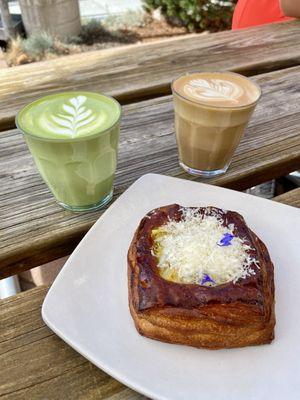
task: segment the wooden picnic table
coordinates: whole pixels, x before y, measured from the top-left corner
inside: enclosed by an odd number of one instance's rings
[[[14,126],[14,117],[21,106],[46,93],[74,89],[94,89],[114,95],[124,104],[114,199],[139,177],[148,172],[155,172],[188,179],[196,179],[182,171],[178,165],[173,123],[172,100],[170,94],[170,81],[182,72],[201,70],[234,70],[249,76],[263,87],[263,95],[244,137],[234,156],[232,164],[225,175],[210,179],[205,182],[238,190],[242,190],[300,168],[300,21],[295,21],[239,31],[189,37],[142,45],[75,55],[55,60],[0,70],[0,228],[0,279],[70,254],[79,241],[103,211],[81,214],[75,214],[59,208],[37,172],[21,134]],[[47,289],[41,286],[0,302],[0,399],[141,399],[145,397],[135,393],[93,366],[52,333],[44,324],[39,311]],[[300,188],[273,200],[300,207]]]

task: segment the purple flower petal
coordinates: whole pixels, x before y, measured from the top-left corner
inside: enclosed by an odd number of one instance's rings
[[[222,238],[217,244],[217,245],[222,247],[231,245],[231,241],[234,237],[235,236],[229,233],[225,233]]]
[[[215,281],[207,274],[203,274],[203,276],[200,283],[201,285],[205,285],[204,284],[209,282],[210,283],[215,283]]]

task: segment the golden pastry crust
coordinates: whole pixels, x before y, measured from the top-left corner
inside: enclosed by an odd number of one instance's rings
[[[255,271],[255,275],[239,280],[235,283],[231,282],[218,286],[210,287],[194,284],[184,284],[167,281],[158,274],[157,259],[152,252],[153,240],[151,235],[152,229],[157,228],[165,224],[169,218],[179,221],[182,217],[181,206],[174,204],[156,209],[148,213],[141,221],[135,233],[128,252],[128,275],[129,307],[136,327],[139,333],[150,338],[168,342],[212,349],[229,348],[270,343],[274,337],[275,316],[274,311],[274,288],[273,265],[265,245],[247,226],[242,216],[235,212],[220,210],[214,207],[200,208],[201,212],[219,212],[222,216],[224,225],[234,224],[234,235],[245,238],[250,242],[253,249],[248,251],[259,261],[259,267]]]

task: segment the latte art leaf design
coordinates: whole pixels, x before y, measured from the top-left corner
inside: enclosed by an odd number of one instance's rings
[[[234,102],[238,102],[238,98],[242,95],[242,88],[238,85],[232,82],[219,79],[208,79],[210,80],[203,79],[194,79],[187,83],[184,88],[184,91],[188,94],[196,98],[202,99],[221,100],[229,100]]]
[[[96,115],[93,114],[91,109],[87,109],[84,105],[87,99],[85,96],[80,95],[70,99],[69,102],[71,104],[62,104],[62,111],[56,115],[52,115],[51,117],[56,126],[55,125],[55,129],[57,133],[66,134],[72,137],[74,137],[80,132],[80,128],[84,127],[96,119]]]

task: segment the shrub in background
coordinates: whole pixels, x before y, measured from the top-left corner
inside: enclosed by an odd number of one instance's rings
[[[28,39],[24,40],[21,40],[20,45],[21,43],[21,48],[29,57],[34,59],[39,57],[43,57],[46,53],[53,53],[55,44],[54,43],[54,37],[49,34],[45,32],[40,33],[31,35]]]
[[[28,56],[29,60],[34,61],[38,61],[47,58],[51,58],[51,55],[65,55],[70,54],[75,47],[71,44],[64,42],[50,34],[46,32],[32,34],[29,38],[25,39],[21,39],[20,44],[21,50]]]
[[[58,55],[65,55],[79,52],[79,49],[77,45],[62,42],[62,41],[46,32],[32,34],[28,39],[19,37],[12,40],[9,45],[5,54],[5,58],[9,66],[23,64],[34,61],[37,61],[54,58]]]
[[[88,47],[99,46],[94,48],[104,48],[122,44],[133,43],[137,41],[137,36],[133,33],[127,32],[125,29],[129,24],[142,24],[141,19],[131,17],[129,22],[127,15],[124,20],[118,19],[118,23],[124,30],[116,30],[112,23],[113,19],[110,19],[110,23],[106,25],[96,20],[91,20],[84,24],[79,35],[66,38],[64,41],[46,32],[35,33],[26,38],[18,37],[10,42],[10,43],[4,56],[9,66],[23,64],[34,61],[46,60],[54,58],[60,55],[75,54],[87,50]]]
[[[120,31],[129,30],[136,27],[140,27],[145,25],[145,12],[140,9],[136,11],[129,10],[121,14],[116,14],[118,15],[112,14],[108,15],[102,22],[102,25],[107,29],[111,31]]]
[[[185,26],[190,31],[201,31],[205,30],[216,31],[230,28],[233,10],[237,0],[159,0],[143,0],[145,9],[149,12],[159,8],[168,21],[176,25]]]
[[[131,43],[135,40],[129,35],[124,35],[121,30],[119,30],[122,25],[122,21],[116,18],[114,19],[112,15],[111,17],[108,17],[109,21],[101,22],[92,19],[82,26],[82,29],[80,35],[74,37],[70,37],[68,40],[69,43],[91,45],[95,43],[100,43],[102,42],[107,43],[111,42],[126,43]]]

